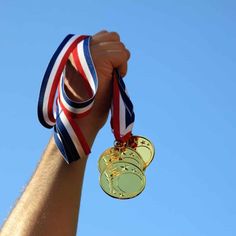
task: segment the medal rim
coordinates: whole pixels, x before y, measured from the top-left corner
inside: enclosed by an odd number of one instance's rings
[[[126,158],[124,154],[122,158],[121,154],[120,157],[122,159],[120,159],[112,161],[107,165],[104,163],[106,163],[104,160],[103,169],[101,166],[102,159],[104,159],[104,157],[108,156],[108,157],[112,155],[106,154],[108,155],[104,155],[107,151],[112,150],[117,150],[119,153],[119,149],[115,148],[117,147],[112,147],[105,150],[100,156],[98,162],[98,169],[101,174],[108,166],[113,164],[114,163],[121,162],[125,161],[124,162],[135,165],[136,166],[140,169],[144,170],[146,167],[146,166],[145,162],[140,154],[135,150],[128,146],[129,147],[125,147],[124,150],[120,151],[120,153],[124,153],[125,151],[129,151],[135,153],[136,157],[138,157],[137,162],[140,166],[137,165],[131,162],[125,160]],[[136,159],[129,156],[128,159]]]
[[[150,165],[154,158],[155,154],[155,148],[153,143],[147,138],[143,136],[139,135],[135,135],[131,136],[127,143],[127,146],[139,153],[139,154],[142,158],[145,164],[144,169],[144,170]],[[129,145],[129,141],[130,143],[133,138],[143,139],[148,142],[149,142],[152,148],[153,149],[151,149],[153,153],[149,159],[151,159],[147,162],[145,161],[144,160],[142,156],[138,151],[137,148],[133,148],[130,146]],[[146,145],[141,145],[149,149],[150,150]],[[139,147],[141,147],[140,144]]]

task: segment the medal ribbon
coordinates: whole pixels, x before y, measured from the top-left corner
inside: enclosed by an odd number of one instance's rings
[[[70,163],[77,160],[82,156],[82,151],[86,155],[90,154],[90,149],[79,127],[74,119],[85,116],[89,112],[93,105],[98,85],[98,80],[94,64],[90,52],[90,36],[80,36],[68,34],[56,50],[51,59],[45,72],[41,86],[38,103],[38,117],[41,124],[47,128],[54,128],[54,137],[56,144],[67,163]],[[133,105],[127,93],[125,85],[117,69],[115,69],[113,75],[113,99],[111,108],[112,112],[111,121],[111,127],[116,140],[120,142],[125,142],[130,138],[134,121]],[[71,54],[75,64],[75,68],[81,76],[90,98],[86,101],[76,102],[70,99],[67,95],[64,88],[65,68],[67,61]]]
[[[127,142],[129,138],[130,138],[132,134],[132,130],[135,118],[135,115],[133,109],[133,105],[128,95],[128,93],[124,82],[117,69],[115,69],[113,75],[113,98],[111,110],[112,111],[111,122],[112,131],[113,131],[116,141],[123,143]]]
[[[67,163],[80,159],[83,151],[87,156],[90,152],[90,149],[80,129],[76,123],[73,117],[81,117],[87,114],[92,107],[97,89],[98,83],[96,72],[90,52],[90,43],[91,37],[87,36],[78,36],[69,34],[71,35],[66,36],[55,52],[50,61],[46,70],[41,86],[38,103],[38,117],[40,122],[44,127],[49,128],[54,127],[54,137],[56,144]],[[65,69],[66,63],[70,55],[72,53],[76,68],[82,76],[83,82],[85,82],[90,97],[88,100],[79,102],[72,101],[66,94],[64,89]]]

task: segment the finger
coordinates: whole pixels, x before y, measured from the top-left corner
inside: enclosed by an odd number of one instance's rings
[[[121,77],[125,77],[125,76],[127,73],[127,66],[128,68],[127,62],[125,62],[121,64],[118,68],[119,72],[121,76]]]
[[[96,36],[101,35],[109,32],[106,30],[102,30],[93,35],[93,37]]]
[[[114,32],[106,32],[99,34],[94,34],[96,35],[92,36],[91,45],[100,43],[101,42],[105,42],[114,41],[112,42],[116,41],[120,41],[120,37],[118,33]]]
[[[119,67],[119,69],[118,67],[121,77],[124,77],[127,73],[128,63],[127,62],[130,58],[130,54],[129,50],[126,49],[127,59],[127,61],[123,62]]]
[[[118,68],[123,65],[121,64],[127,63],[127,62],[129,58],[129,52],[128,54],[127,50],[110,50],[103,55],[105,58],[106,56],[107,62],[108,60],[111,64],[113,68]],[[122,69],[123,71],[123,66]]]
[[[91,45],[91,50],[95,52],[95,51],[97,52],[102,51],[117,50],[125,50],[125,47],[123,43],[119,42],[100,42],[100,43],[93,45]]]

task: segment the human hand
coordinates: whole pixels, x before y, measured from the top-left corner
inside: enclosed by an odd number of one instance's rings
[[[98,84],[98,88],[93,107],[88,115],[84,117],[77,120],[78,124],[82,130],[90,146],[97,133],[102,127],[105,124],[111,104],[112,84],[112,76],[114,68],[118,68],[121,75],[123,78],[126,74],[127,70],[127,61],[129,60],[130,54],[121,41],[119,35],[114,32],[101,31],[93,36],[91,41],[90,48],[91,53],[96,70],[99,82]],[[65,88],[69,97],[74,100],[78,101],[84,100],[89,98],[85,88],[82,83],[77,82],[83,79],[75,69],[74,62],[71,56],[69,62],[68,60],[66,71]]]

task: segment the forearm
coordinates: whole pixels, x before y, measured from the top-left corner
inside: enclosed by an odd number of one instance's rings
[[[38,167],[35,173],[8,219],[3,227],[0,236],[10,236],[19,235],[23,236],[36,235],[34,236],[41,235],[45,236],[50,235],[64,235],[68,236],[76,234],[76,231],[78,216],[83,178],[86,164],[86,157],[82,158],[78,161],[69,165],[65,163],[58,150],[52,137],[45,151]],[[93,139],[91,136],[89,140],[91,146]]]
[[[49,144],[36,171],[24,192],[9,217],[0,233],[1,236],[14,236],[18,235],[23,236],[55,236],[68,236],[76,234],[77,221],[83,180],[87,157],[83,156],[80,160],[69,165],[67,165],[56,147],[53,138]],[[112,75],[114,68],[118,68],[122,76],[125,76],[127,69],[127,64],[130,54],[121,41],[118,34],[114,32],[101,31],[92,37],[90,45],[90,50],[96,70],[99,83],[93,106],[90,112],[84,118],[80,118],[77,121],[90,147],[91,147],[97,133],[106,122],[111,103],[112,91]],[[85,93],[85,89],[80,81],[82,77],[69,61],[66,66],[66,75],[64,79],[65,89],[69,97],[76,101],[86,100],[88,94]]]

